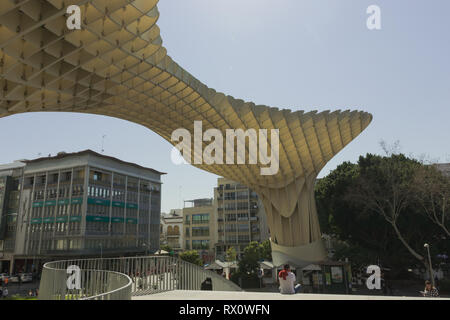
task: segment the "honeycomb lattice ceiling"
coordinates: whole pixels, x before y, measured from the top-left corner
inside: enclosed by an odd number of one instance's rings
[[[171,59],[163,46],[157,22],[159,15],[156,0],[65,0],[3,0],[0,9],[0,59],[1,85],[0,117],[26,112],[53,111],[80,112],[111,116],[131,121],[148,127],[170,142],[173,130],[181,127],[193,131],[194,120],[203,120],[203,129],[217,128],[223,132],[227,129],[280,129],[280,169],[277,175],[263,177],[260,173],[260,165],[195,165],[202,169],[257,188],[258,186],[283,187],[302,177],[316,176],[327,162],[366,128],[373,118],[369,113],[357,111],[313,112],[282,110],[265,106],[260,106],[219,93],[200,82]],[[73,3],[81,7],[82,30],[68,30],[66,8]]]

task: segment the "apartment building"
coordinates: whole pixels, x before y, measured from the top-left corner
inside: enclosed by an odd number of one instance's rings
[[[182,209],[173,209],[167,214],[161,214],[160,235],[160,246],[167,245],[171,247],[175,252],[181,251],[183,247],[183,214]]]
[[[262,242],[270,237],[263,205],[257,194],[246,186],[224,178],[219,178],[217,187],[214,190],[214,206],[216,211],[218,234],[216,245],[216,258],[225,260],[226,252],[230,247],[234,247],[238,255],[242,254],[245,247],[252,241]]]
[[[217,241],[217,225],[216,212],[213,199],[198,199],[194,200],[185,201],[185,207],[183,208],[184,236],[185,241],[184,248],[186,250],[197,250],[200,256],[205,263],[209,263],[215,260],[215,244]]]
[[[60,153],[56,156],[16,162],[12,164],[0,166],[0,207],[1,213],[0,252],[1,270],[6,272],[29,271],[36,269],[45,261],[70,257],[109,256],[118,256],[156,251],[159,247],[159,235],[161,192],[161,177],[164,173],[87,150],[76,153]]]

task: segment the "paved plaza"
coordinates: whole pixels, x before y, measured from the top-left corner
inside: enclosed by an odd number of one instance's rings
[[[321,294],[306,294],[284,295],[277,293],[238,292],[204,291],[187,291],[175,290],[146,296],[132,297],[133,300],[233,300],[237,301],[250,300],[431,300],[450,300],[450,298],[434,298],[412,297],[390,296],[376,296],[354,295],[343,295]]]

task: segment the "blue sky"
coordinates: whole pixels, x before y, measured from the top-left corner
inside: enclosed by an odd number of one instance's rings
[[[367,130],[340,153],[322,170],[321,177],[344,161],[355,161],[361,153],[382,153],[379,143],[382,139],[388,142],[399,140],[404,153],[420,155],[443,162],[450,162],[450,0],[370,0],[160,0],[159,7],[161,15],[159,22],[164,43],[171,57],[198,79],[214,89],[248,101],[271,106],[296,110],[359,109],[373,113],[374,120]],[[174,166],[170,160],[171,145],[156,134],[141,126],[118,119],[99,116],[62,113],[36,113],[0,118],[0,164],[23,158],[33,158],[63,151],[70,152],[88,149],[101,151],[102,135],[106,135],[104,144],[105,154],[154,168],[168,173],[163,179],[162,210],[181,207],[182,200],[211,196],[218,177],[189,166]],[[381,8],[382,30],[370,31],[366,28],[367,6],[375,4]]]

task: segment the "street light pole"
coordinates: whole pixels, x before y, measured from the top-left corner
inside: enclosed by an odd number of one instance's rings
[[[427,247],[428,258],[429,262],[429,266],[431,281],[433,287],[435,286],[433,274],[433,271],[432,266],[430,253],[429,244],[425,243],[424,246],[426,249]]]

